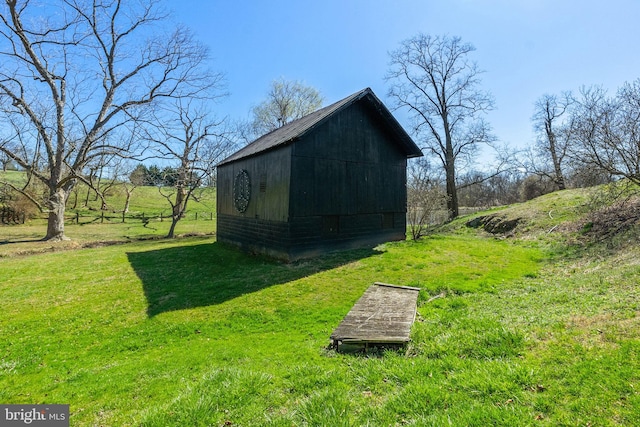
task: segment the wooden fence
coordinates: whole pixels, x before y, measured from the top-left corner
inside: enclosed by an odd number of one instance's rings
[[[137,222],[148,223],[154,221],[171,221],[171,215],[163,213],[119,213],[100,211],[93,214],[76,212],[65,216],[65,222],[71,224],[108,223],[116,223]],[[0,206],[0,224],[10,225],[13,224],[24,224],[26,219],[25,213],[17,212],[11,208],[6,206]],[[216,219],[216,212],[208,212],[190,211],[183,216],[182,220],[208,221],[212,221]],[[448,215],[446,210],[432,212],[429,222],[430,225],[439,224],[446,222]],[[460,215],[465,215],[476,212],[483,208],[474,208],[462,207],[460,210]],[[46,220],[47,216],[37,216],[41,219]]]
[[[163,213],[155,213],[151,214],[145,213],[133,213],[135,214],[106,212],[102,211],[94,214],[80,213],[78,212],[65,215],[65,223],[70,224],[80,224],[105,223],[105,224],[141,222],[145,224],[156,221],[162,222],[167,221],[171,222],[171,216]],[[0,225],[16,225],[25,224],[26,220],[26,215],[22,212],[17,212],[12,208],[5,206],[0,206]],[[192,211],[185,214],[181,220],[209,221],[213,221],[217,218],[214,212],[200,212]],[[47,220],[48,216],[45,214],[40,214],[30,219]]]
[[[144,212],[131,214],[127,213],[114,213],[102,211],[93,215],[89,214],[76,212],[74,215],[65,215],[65,222],[75,224],[104,223],[114,223],[141,222],[145,224],[154,221],[164,222],[165,221],[171,221],[172,218],[170,214],[158,213],[149,214]],[[181,220],[212,221],[216,219],[215,212],[200,212],[194,211],[185,213]]]

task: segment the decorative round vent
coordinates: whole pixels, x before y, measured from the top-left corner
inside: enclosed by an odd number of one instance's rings
[[[243,169],[236,176],[234,182],[233,191],[234,203],[235,207],[239,212],[243,213],[248,209],[249,202],[251,195],[251,184],[249,175],[247,171]]]

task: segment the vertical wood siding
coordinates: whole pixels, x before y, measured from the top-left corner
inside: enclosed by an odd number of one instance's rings
[[[240,160],[236,162],[224,165],[218,168],[218,195],[217,202],[218,214],[271,221],[287,222],[289,214],[290,157],[291,147],[283,147],[272,151],[266,152],[261,155]],[[235,177],[242,169],[247,171],[251,181],[251,196],[245,212],[240,212],[234,207],[233,190],[233,185]]]
[[[320,254],[326,251],[376,244],[392,240],[403,240],[406,236],[406,155],[387,132],[385,126],[376,120],[377,114],[369,110],[368,104],[360,102],[343,109],[290,145],[221,166],[218,171],[218,238],[249,250],[291,260]],[[248,171],[251,178],[251,198],[246,211],[240,214],[233,205],[233,182],[237,173],[243,169]]]

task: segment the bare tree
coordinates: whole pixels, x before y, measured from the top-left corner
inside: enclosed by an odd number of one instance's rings
[[[93,193],[95,202],[100,198],[100,210],[108,210],[107,200],[107,196],[116,185],[124,159],[118,156],[105,154],[101,156],[96,156],[85,168],[84,182],[87,184],[87,195],[85,201],[85,208],[88,204],[89,200],[89,196]]]
[[[251,129],[255,137],[257,137],[272,131],[292,121],[302,117],[320,108],[323,102],[323,98],[319,91],[298,81],[289,81],[282,78],[272,82],[266,99],[261,103],[253,108],[253,120],[251,124]]]
[[[144,166],[140,163],[133,165],[134,164],[124,163],[122,170],[122,179],[120,180],[120,184],[125,192],[125,203],[122,211],[124,215],[129,212],[131,198],[133,193],[137,187],[145,185],[144,178]]]
[[[526,177],[520,185],[519,195],[523,201],[531,200],[554,191],[555,187],[555,183],[546,175],[532,174]]]
[[[101,210],[114,209],[113,212],[116,211],[113,206],[107,206],[107,199],[109,195],[119,191],[124,191],[125,197],[125,202],[122,210],[123,214],[128,212],[131,198],[133,192],[141,183],[130,177],[134,175],[135,162],[130,159],[116,156],[108,158],[100,157],[96,163],[91,169],[97,172],[89,174],[89,184],[88,189],[96,194],[96,200],[100,199],[101,203]]]
[[[439,159],[445,171],[446,181],[447,204],[451,219],[457,217],[459,213],[456,178],[458,162],[469,160],[477,152],[479,145],[493,142],[494,138],[487,123],[482,119],[481,115],[493,108],[493,100],[489,93],[479,90],[481,70],[468,57],[475,49],[470,43],[463,43],[459,37],[433,36],[420,34],[401,43],[400,48],[390,53],[390,69],[385,79],[390,83],[389,96],[395,99],[397,108],[408,108],[413,120],[415,134],[424,145],[424,149]]]
[[[468,207],[488,208],[489,207],[515,203],[520,201],[519,194],[519,188],[524,178],[521,172],[516,169],[508,169],[499,174],[487,178],[478,172],[473,172],[459,177],[460,184],[459,191],[459,199],[462,205]],[[474,184],[466,186],[467,181]]]
[[[431,226],[438,224],[447,218],[446,212],[447,196],[444,190],[444,186],[438,176],[434,173],[427,159],[421,158],[410,162],[408,166],[407,193],[407,220],[409,224],[413,240],[416,240],[425,235]]]
[[[559,96],[546,94],[536,101],[532,118],[533,125],[536,136],[536,153],[533,152],[527,169],[536,174],[545,176],[551,179],[559,190],[564,190],[566,186],[565,170],[568,151],[572,138],[574,127],[572,123],[573,116],[570,110],[574,102],[571,92],[566,92]]]
[[[2,165],[2,171],[5,172],[9,169],[8,168],[12,161],[10,157],[3,152],[0,152],[0,162]]]
[[[163,125],[155,128],[153,133],[148,134],[147,138],[154,143],[157,148],[159,157],[177,165],[168,169],[175,175],[169,179],[174,185],[170,188],[159,186],[159,191],[172,207],[172,222],[167,237],[174,238],[176,225],[185,214],[189,200],[195,196],[195,192],[209,177],[213,175],[215,166],[231,150],[231,143],[222,130],[222,122],[214,120],[211,114],[199,100],[178,99],[169,107],[158,113]]]
[[[64,217],[66,199],[78,181],[85,181],[85,167],[95,158],[106,155],[125,156],[132,151],[137,130],[148,109],[164,99],[195,95],[207,84],[208,75],[201,68],[206,58],[206,50],[194,40],[186,28],[168,28],[168,15],[161,10],[156,0],[127,1],[121,0],[68,0],[41,5],[29,0],[5,0],[0,7],[0,114],[12,125],[2,130],[0,150],[48,187],[48,197],[39,208],[49,213],[46,240],[65,240]],[[44,18],[42,12],[45,5],[48,13]]]
[[[608,97],[605,90],[600,87],[591,87],[581,89],[575,116],[575,142],[572,147],[572,157],[583,167],[590,168],[595,171],[602,171],[613,177],[624,178],[635,184],[640,186],[640,79],[630,83],[625,83],[618,91],[615,97]]]

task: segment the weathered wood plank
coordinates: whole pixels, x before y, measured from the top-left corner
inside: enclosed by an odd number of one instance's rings
[[[409,341],[411,327],[415,319],[417,299],[420,288],[400,286],[376,282],[374,285],[370,286],[352,308],[330,337],[336,347],[342,343],[359,344],[401,344]]]

